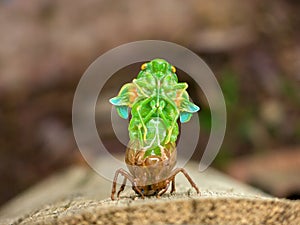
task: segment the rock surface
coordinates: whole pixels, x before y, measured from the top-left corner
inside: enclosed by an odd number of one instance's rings
[[[230,224],[300,224],[300,202],[273,198],[255,189],[240,183],[210,168],[202,173],[198,172],[198,164],[189,164],[186,169],[197,184],[201,191],[201,195],[197,195],[182,175],[176,176],[176,194],[165,193],[160,199],[153,197],[142,199],[138,198],[128,186],[119,200],[113,201],[109,199],[111,187],[111,182],[101,178],[89,169],[84,167],[73,167],[50,178],[32,188],[3,207],[0,212],[0,219],[3,224]],[[106,162],[102,159],[101,164]]]

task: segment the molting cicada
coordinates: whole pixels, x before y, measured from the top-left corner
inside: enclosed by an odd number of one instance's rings
[[[182,168],[173,169],[176,163],[176,141],[179,134],[178,119],[183,123],[188,122],[193,114],[199,110],[198,106],[192,103],[186,90],[188,86],[187,83],[178,82],[175,67],[162,59],[155,59],[151,61],[143,64],[137,78],[130,83],[125,84],[120,90],[118,95],[109,101],[116,107],[118,115],[126,120],[129,116],[129,108],[131,108],[131,117],[128,129],[130,140],[126,152],[125,161],[130,173],[122,169],[117,170],[114,179],[111,197],[113,201],[116,190],[116,182],[119,174],[123,175],[124,179],[117,196],[124,190],[127,179],[131,182],[133,190],[142,197],[152,195],[160,196],[166,192],[171,182],[172,188],[171,193],[175,191],[175,176],[180,172],[182,172],[195,190],[199,193],[198,188],[184,169]]]

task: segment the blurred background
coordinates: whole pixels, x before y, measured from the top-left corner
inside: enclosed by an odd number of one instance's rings
[[[131,41],[147,39],[157,39],[175,42],[192,50],[202,58],[216,75],[224,94],[227,106],[228,120],[226,135],[220,152],[214,162],[213,166],[242,181],[258,187],[275,196],[296,199],[300,198],[300,23],[300,2],[293,0],[240,1],[236,0],[220,1],[191,0],[113,1],[89,0],[84,1],[46,0],[23,1],[19,0],[0,0],[0,163],[0,205],[44,178],[73,164],[85,164],[74,140],[72,128],[72,100],[77,85],[83,73],[96,58],[110,49]],[[201,126],[201,135],[197,150],[193,157],[194,160],[199,160],[210,133],[210,112],[204,95],[187,75],[179,71],[179,79],[190,83],[189,91],[193,99],[202,109],[199,115]],[[103,115],[110,112],[110,104],[100,104],[97,108],[97,116],[99,134],[108,148],[115,152],[124,153],[124,147],[116,139],[110,125],[103,120]],[[132,65],[121,70],[108,82],[101,95],[109,97],[115,96],[121,85],[131,80],[138,72],[140,65]]]

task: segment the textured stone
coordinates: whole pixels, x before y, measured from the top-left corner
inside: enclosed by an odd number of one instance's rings
[[[300,202],[273,198],[255,189],[240,183],[210,168],[202,173],[198,172],[196,164],[189,164],[186,169],[197,184],[201,191],[201,195],[197,195],[182,175],[176,176],[176,193],[172,194],[168,192],[160,198],[152,197],[142,199],[138,197],[130,187],[126,187],[119,200],[113,201],[109,199],[111,187],[111,183],[101,178],[90,170],[84,167],[74,167],[42,182],[6,205],[0,212],[3,224],[209,224],[283,224],[300,224]],[[99,161],[105,164],[105,159]]]

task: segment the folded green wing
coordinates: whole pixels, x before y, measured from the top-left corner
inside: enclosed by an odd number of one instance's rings
[[[185,123],[189,121],[192,116],[192,113],[194,113],[200,110],[200,108],[196,105],[193,103],[189,101],[189,96],[187,92],[185,91],[184,91],[181,97],[181,100],[179,108],[180,112],[180,121],[181,123]]]
[[[127,119],[128,117],[128,107],[131,107],[135,101],[138,96],[136,86],[132,83],[126,83],[121,89],[117,97],[112,98],[109,100],[111,104],[115,105],[116,107],[117,112],[121,118]]]

